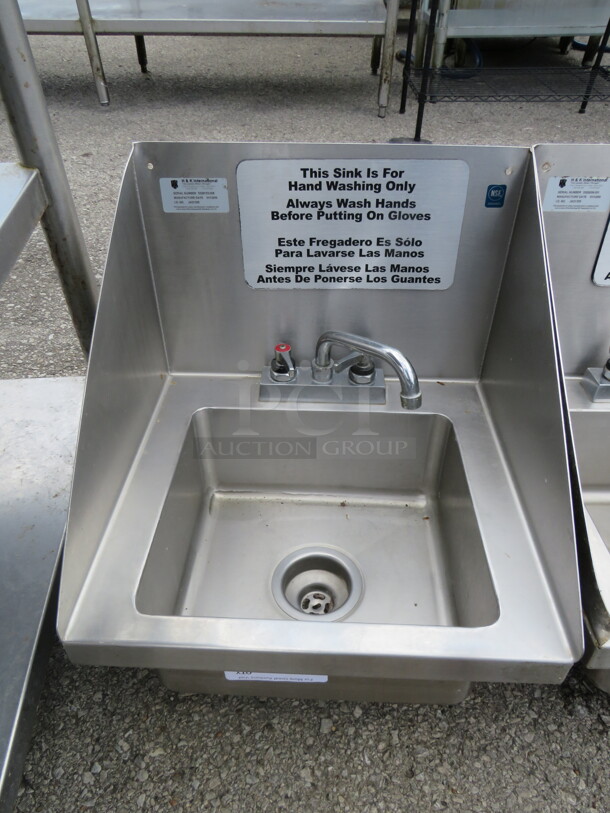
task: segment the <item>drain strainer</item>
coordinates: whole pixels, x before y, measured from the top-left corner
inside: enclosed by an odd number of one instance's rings
[[[294,552],[282,560],[275,570],[272,579],[272,590],[275,600],[284,612],[296,619],[317,621],[336,620],[344,617],[355,608],[360,599],[363,588],[362,576],[356,564],[344,554],[333,549],[321,548],[307,548]]]
[[[302,611],[309,614],[315,614],[319,615],[326,614],[334,608],[334,603],[332,594],[319,590],[306,593],[301,600],[300,605]]]

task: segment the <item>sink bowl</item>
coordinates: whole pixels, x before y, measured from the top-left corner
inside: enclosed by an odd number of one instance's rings
[[[454,428],[447,418],[438,414],[399,414],[320,411],[299,414],[276,409],[245,412],[235,409],[206,408],[193,415],[160,517],[137,593],[136,608],[144,614],[261,619],[300,619],[304,621],[476,627],[492,624],[498,617],[498,605]],[[313,606],[316,594],[330,599],[318,613]],[[298,577],[296,586],[291,596],[290,579]]]

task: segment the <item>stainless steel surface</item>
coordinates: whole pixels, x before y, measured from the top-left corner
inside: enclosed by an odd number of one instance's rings
[[[521,506],[528,518],[528,524],[537,541],[540,564],[546,575],[548,589],[562,608],[564,630],[573,651],[582,653],[583,639],[581,607],[573,542],[575,533],[566,450],[566,442],[557,351],[553,337],[550,296],[533,167],[530,165],[514,230],[482,373],[482,386],[484,398],[517,489]]]
[[[606,0],[582,0],[576,4],[569,0],[503,0],[502,7],[489,8],[489,2],[473,0],[466,2],[461,0],[459,9],[449,11],[447,17],[447,36],[479,38],[488,37],[511,37],[595,35],[603,34],[608,19],[609,11]]]
[[[30,170],[16,164],[2,163],[0,169],[0,286],[9,273],[39,220],[46,206],[46,201],[39,174],[36,170]]]
[[[523,150],[366,145],[138,144],[126,172],[105,277],[88,381],[60,594],[59,631],[70,657],[81,662],[160,668],[168,684],[181,688],[326,697],[338,696],[445,702],[463,697],[471,680],[561,681],[583,648],[564,435],[548,295],[532,177],[527,178],[525,214],[514,220],[530,155]],[[454,284],[445,291],[260,291],[245,283],[234,174],[240,161],[259,157],[341,158],[357,156],[464,160],[471,167],[467,206]],[[386,404],[260,402],[259,373],[277,336],[285,337],[299,358],[309,358],[314,341],[328,326],[384,338],[401,351],[407,349],[419,373],[426,412],[406,413],[399,407],[399,381],[388,378]],[[269,586],[278,563],[293,551],[320,546],[336,549],[353,559],[363,576],[362,600],[349,616],[332,624],[284,617]],[[163,213],[158,178],[218,177],[227,178],[230,212],[205,215]],[[222,677],[225,670],[328,675],[328,685],[245,686]],[[504,210],[484,208],[486,188],[503,176],[508,186]]]
[[[89,0],[75,0],[78,12],[81,27],[87,50],[99,100],[101,105],[109,105],[109,100],[108,89],[95,32],[95,29],[91,14]]]
[[[98,314],[94,331],[95,345],[92,349],[91,368],[100,372],[87,378],[87,399],[82,418],[83,450],[76,462],[69,520],[81,541],[71,557],[63,562],[63,582],[62,599],[65,611],[76,601],[80,588],[79,583],[96,552],[96,546],[129,473],[152,413],[167,382],[167,363],[144,234],[138,209],[137,192],[128,180],[134,176],[128,170],[118,203],[121,215],[116,219],[102,288],[112,286],[111,279],[123,274],[123,268],[128,268],[130,284],[110,309]],[[124,332],[114,329],[117,323],[129,323],[130,329]],[[97,426],[101,431],[89,431],[86,426]]]
[[[581,377],[588,367],[600,367],[606,362],[610,338],[610,288],[591,285],[591,276],[608,221],[608,211],[557,211],[543,210],[544,224],[563,368],[565,375]],[[609,177],[610,149],[607,144],[592,145],[540,145],[535,148],[537,176],[542,202],[551,177]]]
[[[543,211],[546,246],[548,252],[557,330],[557,338],[565,380],[566,412],[575,468],[573,480],[575,508],[578,518],[582,594],[588,640],[585,662],[598,686],[607,690],[610,665],[610,471],[610,402],[594,401],[583,385],[583,377],[589,368],[596,368],[598,377],[607,358],[610,333],[610,289],[593,284],[592,273],[607,224],[608,210],[601,206],[588,210],[586,199],[571,211],[555,211],[544,203],[550,180],[554,178],[603,178],[608,176],[610,164],[610,145],[540,145],[535,148],[535,161]]]
[[[432,64],[436,69],[442,66],[447,39],[454,38],[549,37],[584,35],[602,35],[608,22],[609,10],[607,0],[581,0],[577,4],[570,0],[461,0],[456,4],[448,0],[440,0]],[[425,36],[425,25],[418,30],[419,50],[423,48]],[[429,0],[424,0],[422,17],[427,21]]]
[[[443,681],[420,680],[405,678],[393,680],[374,680],[357,676],[351,673],[341,676],[329,674],[327,683],[299,685],[297,690],[294,683],[268,682],[233,682],[229,684],[223,672],[209,673],[198,670],[176,670],[160,669],[160,676],[166,687],[174,691],[183,693],[202,692],[214,694],[227,694],[229,685],[231,694],[264,697],[290,697],[313,698],[324,700],[340,698],[349,701],[376,701],[382,703],[428,703],[451,705],[459,703],[469,695],[470,683],[451,680]]]
[[[74,0],[19,0],[28,34],[84,34],[94,78],[101,104],[108,104],[108,93],[95,35],[108,34],[161,35],[165,34],[204,35],[279,35],[302,36],[383,36],[383,44],[378,96],[379,116],[385,117],[389,98],[394,57],[399,0],[333,0],[332,4],[317,0],[285,0],[278,2],[259,0],[188,0],[181,2],[162,0],[148,0],[143,4],[138,0],[93,0],[88,10],[88,0],[76,0],[81,21],[75,13]]]
[[[326,383],[323,371],[330,370],[332,379],[333,363],[330,354],[333,345],[340,345],[379,359],[391,367],[396,374],[401,385],[400,402],[403,409],[418,409],[422,403],[421,393],[417,375],[410,361],[397,349],[365,337],[359,336],[341,331],[327,331],[319,337],[316,346],[316,354],[312,366],[312,376],[315,381]]]
[[[90,5],[96,34],[228,34],[363,35],[384,35],[386,14],[383,0],[334,0],[332,4],[317,0],[295,0],[291,2],[268,3],[263,0],[208,0],[204,3],[199,0],[148,0],[144,3],[134,0],[91,0]],[[69,33],[78,31],[78,27],[69,24],[78,19],[74,0],[18,0],[30,33]]]
[[[54,600],[57,585],[55,580],[66,518],[78,419],[83,389],[82,378],[15,380],[0,382],[0,740],[0,811],[8,813],[12,809],[19,784],[40,689],[43,683],[47,655],[54,636]]]
[[[170,370],[188,373],[260,373],[279,338],[291,345],[295,360],[310,359],[319,335],[330,327],[382,340],[407,354],[421,378],[479,378],[513,221],[524,179],[528,151],[521,148],[434,147],[423,145],[346,144],[310,145],[286,144],[169,144],[160,142],[136,144],[129,170],[130,185],[137,182],[153,264],[152,271],[165,331]],[[394,159],[408,172],[410,160],[460,160],[468,163],[469,175],[465,212],[453,286],[443,291],[350,290],[280,291],[253,290],[245,284],[234,167],[250,159],[292,159]],[[197,213],[168,216],[163,210],[159,189],[160,177],[227,177],[230,211],[203,217]],[[490,209],[483,207],[489,183],[507,184],[504,208]],[[209,336],[224,336],[222,348],[213,353],[201,353],[210,343]],[[239,314],[239,320],[231,316],[231,331],[227,335],[227,314]],[[181,268],[179,286],[169,270]]]
[[[63,164],[23,23],[16,0],[5,0],[0,7],[0,90],[14,137],[22,160],[25,165],[39,170],[48,205],[42,217],[42,223],[79,339],[85,352],[89,350],[97,300],[97,286],[90,262]]]

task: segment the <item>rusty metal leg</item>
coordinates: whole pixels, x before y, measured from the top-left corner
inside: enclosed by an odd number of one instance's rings
[[[109,104],[109,94],[97,41],[89,4],[89,0],[76,0],[81,26],[97,91],[100,104],[105,106]]]
[[[385,117],[388,104],[392,74],[396,36],[399,2],[399,0],[387,0],[386,9],[386,22],[381,63],[381,69],[378,100],[379,106],[378,116]]]
[[[145,39],[144,35],[134,35],[135,42],[137,55],[139,64],[141,69],[141,72],[145,74],[148,73],[147,62],[147,53],[146,48]]]
[[[3,0],[0,4],[0,89],[10,124],[22,161],[25,165],[39,170],[49,206],[42,216],[42,224],[76,330],[85,353],[89,352],[97,300],[97,287],[73,201],[66,174],[23,22],[16,0]]]

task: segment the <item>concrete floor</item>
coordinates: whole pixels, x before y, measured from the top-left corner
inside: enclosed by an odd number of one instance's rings
[[[75,667],[55,648],[16,810],[22,813],[94,810],[100,813],[143,811],[370,811],[595,811],[610,811],[610,699],[588,685],[577,668],[562,687],[480,685],[462,705],[450,708],[209,697],[178,697],[163,689],[151,671]],[[257,140],[381,142],[413,134],[415,107],[412,101],[405,117],[397,114],[399,84],[394,86],[389,116],[383,121],[376,116],[376,80],[368,74],[369,44],[367,40],[148,38],[150,76],[139,74],[132,39],[120,37],[100,40],[112,100],[109,110],[98,106],[83,42],[79,38],[37,37],[33,47],[94,266],[101,275],[123,168],[133,140]],[[44,241],[39,233],[34,236],[0,295],[0,378],[83,374],[85,367]],[[578,114],[578,104],[469,104],[427,106],[423,137],[436,143],[531,145],[537,142],[606,142],[610,133],[609,103],[592,104],[584,117]],[[549,64],[563,64],[553,39],[529,43],[505,43],[505,58],[517,62],[544,60]],[[17,158],[5,121],[0,118],[0,159]]]

